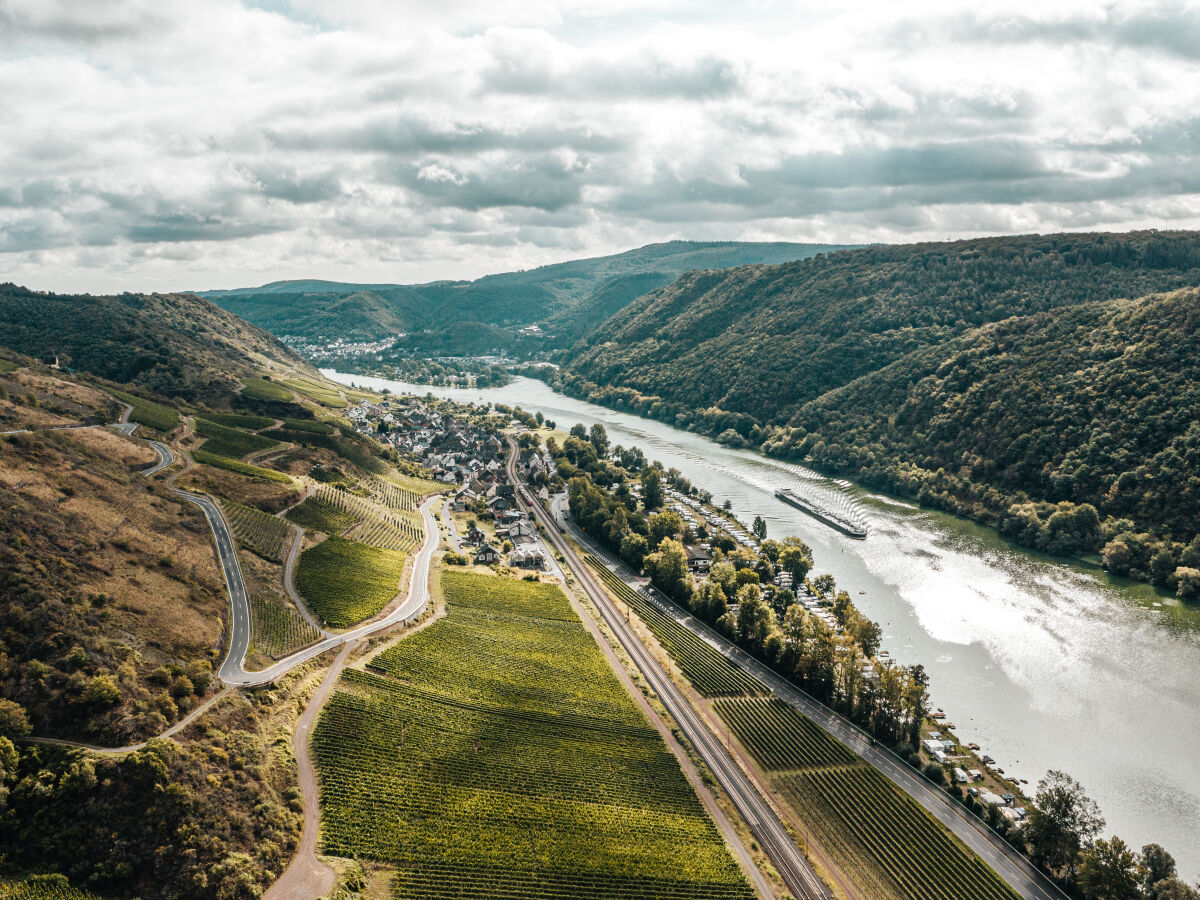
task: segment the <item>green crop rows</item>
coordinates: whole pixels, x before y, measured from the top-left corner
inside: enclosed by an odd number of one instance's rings
[[[209,452],[203,449],[191,451],[192,457],[196,463],[208,465],[234,472],[246,476],[284,483],[292,483],[292,478],[283,473],[240,462],[241,461]]]
[[[280,518],[252,508],[222,498],[221,505],[239,543],[244,547],[269,560],[282,563],[284,556],[284,549],[290,529],[286,521]]]
[[[196,433],[207,438],[202,446],[207,453],[238,459],[250,453],[267,450],[279,446],[278,442],[271,439],[226,426],[200,417],[196,418]]]
[[[263,401],[288,402],[293,400],[293,393],[286,388],[274,382],[261,378],[246,378],[241,392],[244,396]]]
[[[283,420],[285,427],[294,431],[327,435],[332,434],[335,429],[333,425],[327,422],[313,420],[295,419],[288,418]]]
[[[19,882],[7,883],[0,883],[0,900],[98,900],[95,895],[71,886],[63,875],[36,875]]]
[[[204,413],[204,418],[217,424],[233,428],[242,428],[256,431],[273,425],[276,420],[270,417],[256,415],[245,413],[210,413]]]
[[[320,639],[321,632],[304,620],[300,614],[280,597],[255,595],[250,597],[251,637],[253,646],[263,653],[275,659],[279,659]]]
[[[320,769],[323,852],[382,860],[398,867],[393,887],[396,898],[633,898],[747,900],[754,896],[657,732],[650,728],[557,587],[455,572],[441,576],[448,615],[377,656],[367,673],[348,669],[322,713],[313,738],[314,757]]]
[[[329,534],[339,534],[354,522],[354,517],[348,512],[332,504],[320,494],[314,494],[287,512],[285,517],[304,528]]]
[[[730,726],[738,738],[764,770],[782,770],[853,763],[857,757],[847,748],[789,705],[774,697],[764,698],[726,698],[715,701],[714,708]]]
[[[376,500],[380,503],[393,509],[415,511],[424,497],[441,491],[446,486],[434,481],[402,475],[394,475],[389,480],[378,476],[371,476],[368,486]]]
[[[358,524],[349,532],[343,532],[346,537],[383,549],[409,549],[418,545],[423,538],[423,528],[419,522],[359,495],[324,484],[318,487],[316,497],[329,506],[347,514]]]
[[[297,589],[318,617],[332,627],[348,627],[376,614],[397,594],[405,560],[405,553],[372,548],[332,535],[323,542],[303,552],[300,557],[295,577]]]
[[[721,653],[664,613],[632,589],[600,562],[589,556],[588,560],[611,590],[643,620],[666,650],[674,657],[682,673],[702,695],[708,697],[766,693],[766,689],[760,682],[733,664]]]
[[[282,382],[288,387],[326,407],[341,409],[347,405],[345,400],[336,389],[326,384],[305,379],[290,379]]]
[[[179,414],[172,408],[129,393],[114,389],[107,389],[109,393],[120,400],[133,406],[133,410],[129,418],[134,422],[139,423],[163,432],[172,431],[179,423]]]
[[[863,765],[778,776],[776,782],[800,815],[818,832],[824,845],[846,866],[866,857],[892,886],[896,896],[910,900],[951,897],[967,900],[1013,900],[1016,896],[998,876],[928,813],[874,768]]]

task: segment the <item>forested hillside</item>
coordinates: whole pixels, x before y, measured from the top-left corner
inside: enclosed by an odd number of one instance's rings
[[[1200,284],[1200,234],[1147,232],[1124,235],[1057,235],[862,249],[775,267],[749,267],[726,273],[694,273],[632,305],[576,348],[556,382],[566,391],[792,458],[989,522],[1029,545],[1057,553],[1101,552],[1108,568],[1199,593],[1176,569],[1200,566],[1200,545],[1188,549],[1200,523],[1200,341],[1196,290],[1150,295]]]
[[[365,285],[315,281],[278,282],[258,288],[205,292],[204,296],[273,333],[311,340],[341,338],[374,340],[408,330],[443,329],[463,322],[505,327],[541,323],[558,338],[570,341],[647,291],[668,284],[684,271],[801,259],[838,247],[824,245],[780,243],[703,243],[678,241],[648,246],[616,255],[549,265],[530,270],[492,275],[468,282],[443,281],[417,285]],[[495,341],[517,340],[513,333],[492,335]],[[503,342],[488,346],[511,349]],[[450,352],[477,352],[450,347]]]
[[[299,370],[309,367],[271,335],[211,303],[191,295],[127,294],[116,296],[64,295],[31,291],[10,283],[0,285],[0,345],[51,364],[56,360],[64,368],[92,373],[114,382],[137,385],[162,395],[190,400],[210,400],[234,391],[238,378],[255,374],[270,359]]]

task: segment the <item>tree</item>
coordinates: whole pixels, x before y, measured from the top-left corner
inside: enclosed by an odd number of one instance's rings
[[[646,571],[656,586],[672,599],[678,601],[685,601],[689,595],[688,573],[686,552],[681,544],[670,538],[664,538],[657,551],[646,556],[643,563]]]
[[[1079,885],[1088,900],[1137,900],[1142,896],[1139,888],[1140,874],[1137,857],[1119,837],[1114,836],[1109,840],[1100,839],[1084,854],[1079,873]]]
[[[739,588],[736,597],[738,604],[737,626],[739,642],[756,655],[761,655],[767,638],[777,626],[774,611],[763,602],[760,588],[755,584],[746,584]]]
[[[693,591],[690,603],[691,608],[696,615],[705,620],[711,622],[717,621],[728,611],[727,597],[721,585],[711,580],[707,580]]]
[[[761,515],[755,515],[752,525],[752,533],[761,541],[766,539],[767,535],[767,526],[765,521]]]
[[[1200,568],[1195,568],[1180,566],[1174,571],[1174,578],[1177,583],[1177,591],[1180,598],[1191,599],[1200,598]]]
[[[783,570],[792,574],[795,584],[799,585],[811,570],[813,562],[811,552],[805,546],[785,545],[780,552],[778,561]]]
[[[833,592],[836,583],[834,577],[830,574],[826,573],[819,576],[813,580],[812,585],[817,594],[823,597],[827,597]]]
[[[865,657],[872,658],[878,650],[882,635],[881,627],[876,622],[863,616],[856,611],[850,618],[848,629],[849,634],[862,650]]]
[[[31,733],[31,728],[26,711],[20,704],[8,699],[0,699],[0,738],[24,737]]]
[[[595,449],[597,456],[602,458],[606,457],[609,446],[609,440],[604,426],[600,423],[596,423],[591,426],[589,438],[592,445]]]
[[[648,543],[651,549],[657,549],[662,540],[667,537],[673,537],[679,534],[683,529],[683,520],[678,514],[672,511],[662,511],[651,516],[649,520],[649,528]]]
[[[737,586],[736,569],[730,562],[722,561],[713,564],[709,572],[709,581],[719,584],[727,597],[731,596],[736,592]]]
[[[1154,886],[1159,882],[1174,878],[1176,874],[1176,863],[1172,855],[1162,847],[1155,843],[1144,845],[1141,854],[1141,862],[1143,874],[1143,885],[1148,895],[1154,896]]]
[[[577,423],[569,430],[569,435],[585,442],[588,438],[587,430],[582,423]]]
[[[659,469],[652,467],[642,475],[642,500],[646,511],[654,511],[661,507],[664,499],[664,493],[662,485],[662,477]]]
[[[1081,848],[1095,837],[1103,827],[1104,821],[1096,803],[1087,797],[1082,786],[1063,771],[1050,770],[1039,783],[1026,831],[1035,859],[1049,871],[1073,874]]]
[[[621,540],[619,552],[623,559],[636,569],[641,569],[645,555],[648,551],[648,546],[645,538],[641,535],[634,532],[628,532]]]

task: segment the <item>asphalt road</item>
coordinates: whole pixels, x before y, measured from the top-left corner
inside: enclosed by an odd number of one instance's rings
[[[972,815],[914,772],[909,765],[887,749],[875,743],[858,728],[786,680],[654,589],[650,587],[650,599],[658,608],[721,652],[737,665],[760,680],[777,695],[853,750],[897,785],[947,827],[990,866],[1020,895],[1031,900],[1065,900],[1065,895],[1027,860]],[[643,595],[647,593],[628,566],[597,545],[566,520],[574,536],[614,572]]]
[[[659,663],[649,652],[619,612],[593,574],[559,533],[549,515],[537,504],[528,504],[529,509],[542,526],[543,531],[554,548],[564,556],[579,582],[651,687],[720,783],[793,894],[802,900],[832,900],[832,893],[819,879],[774,812],[676,687]],[[510,479],[519,484],[511,455],[508,464]]]
[[[172,488],[172,494],[199,506],[207,519],[214,536],[219,562],[230,598],[232,610],[230,648],[218,671],[218,676],[226,685],[242,687],[269,683],[296,666],[331,649],[417,617],[423,612],[429,602],[428,575],[431,557],[437,546],[437,526],[431,513],[432,497],[420,506],[426,539],[415,556],[409,592],[406,598],[384,617],[346,632],[332,634],[260,671],[246,671],[244,663],[251,639],[251,625],[247,593],[237,554],[236,542],[218,506],[207,496]],[[149,476],[174,463],[175,456],[169,447],[155,441],[150,441],[160,456],[160,462],[142,473]]]

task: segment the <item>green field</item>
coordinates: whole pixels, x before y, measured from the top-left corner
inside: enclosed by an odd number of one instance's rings
[[[251,414],[227,413],[216,413],[210,412],[204,414],[204,418],[217,424],[233,428],[242,428],[256,431],[273,425],[277,419]]]
[[[395,898],[681,898],[750,899],[753,894],[659,735],[650,727],[557,587],[466,573],[446,573],[441,576],[448,616],[375,657],[370,672],[348,670],[322,713],[312,741],[321,783],[323,852],[381,860],[396,866]]]
[[[264,451],[280,446],[277,441],[241,430],[222,425],[204,418],[196,417],[196,433],[206,438],[203,448],[206,452],[220,456],[238,459],[251,453]]]
[[[397,473],[386,478],[379,476],[371,476],[368,486],[374,498],[380,503],[393,509],[408,510],[416,510],[425,497],[445,490],[447,485],[428,479],[417,478]]]
[[[349,627],[378,613],[398,592],[406,554],[396,551],[376,549],[331,535],[321,543],[303,552],[300,556],[295,575],[296,588],[314,614],[330,627],[339,628]]]
[[[255,595],[250,597],[251,641],[253,648],[274,659],[279,659],[321,639],[321,632],[306,622],[298,612],[280,597]]]
[[[339,533],[348,539],[383,549],[408,550],[415,548],[422,542],[425,533],[419,518],[408,511],[398,511],[382,505],[367,497],[327,485],[320,485],[311,500],[315,501],[313,514],[326,518],[330,525],[336,525],[350,517]],[[356,523],[347,529],[350,522]]]
[[[286,474],[244,463],[231,458],[211,453],[203,449],[191,451],[191,455],[196,463],[208,465],[251,477],[283,483],[292,483],[291,477]]]
[[[643,620],[666,650],[672,655],[683,674],[703,696],[709,697],[767,693],[765,687],[757,680],[736,666],[690,631],[660,611],[646,599],[634,591],[603,565],[589,555],[588,560],[608,587]]]
[[[0,374],[5,374],[14,371],[20,367],[18,363],[6,358],[0,357]]]
[[[240,545],[271,561],[283,562],[285,547],[290,530],[288,523],[279,517],[222,498],[221,504],[226,517]]]
[[[288,402],[293,401],[293,395],[290,390],[272,381],[262,378],[247,378],[240,393],[247,397],[263,401]]]
[[[179,414],[172,408],[123,391],[107,388],[107,392],[120,400],[133,406],[133,410],[130,416],[131,421],[165,432],[172,431],[179,423]]]
[[[306,529],[333,535],[339,534],[355,522],[355,517],[346,510],[334,504],[320,494],[314,494],[287,512],[286,516],[289,520]]]

